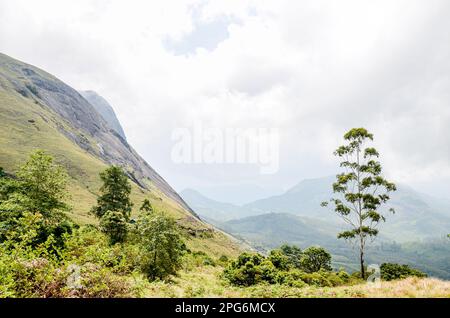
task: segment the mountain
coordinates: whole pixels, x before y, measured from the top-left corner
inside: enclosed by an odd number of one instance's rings
[[[191,189],[186,189],[180,192],[180,196],[184,199],[187,204],[193,208],[195,212],[199,214],[202,217],[209,220],[210,219],[217,221],[226,221],[235,218],[239,218],[243,215],[246,215],[242,208],[236,205],[229,203],[225,203],[214,200],[207,197],[195,190]]]
[[[112,107],[104,98],[93,91],[78,91],[95,109],[105,120],[112,129],[117,133],[126,141],[125,133]]]
[[[269,249],[276,248],[285,243],[294,244],[303,248],[313,245],[322,245],[326,243],[332,244],[336,242],[335,237],[325,231],[323,227],[311,224],[306,220],[294,215],[289,214],[270,213],[266,214],[247,217],[240,219],[230,220],[225,222],[217,223],[220,228],[251,243],[254,247],[262,249]]]
[[[237,252],[239,248],[228,236],[200,220],[194,212],[163,178],[152,168],[110,124],[96,109],[93,105],[74,89],[45,71],[0,53],[0,165],[9,173],[14,173],[18,166],[25,162],[30,152],[36,149],[42,149],[54,156],[56,161],[65,167],[70,176],[69,189],[73,210],[70,216],[76,221],[82,223],[92,223],[96,221],[88,212],[96,202],[97,191],[100,187],[99,172],[113,164],[122,166],[132,182],[131,200],[135,203],[132,214],[136,215],[143,199],[148,198],[156,209],[165,211],[177,219],[177,222],[191,234],[189,244],[197,249],[206,249],[215,253],[232,254]],[[212,233],[209,237],[196,235],[205,231]]]
[[[277,194],[284,192],[281,188],[274,186],[268,187],[264,187],[253,184],[236,184],[234,185],[222,185],[202,187],[196,188],[199,192],[211,199],[221,202],[227,202],[236,205],[242,205]]]
[[[392,240],[401,241],[407,241],[430,238],[445,235],[450,229],[450,204],[446,205],[444,201],[421,194],[406,185],[398,184],[398,190],[392,194],[389,203],[396,211],[395,215],[389,214],[387,218],[387,222],[380,225],[383,234]],[[300,216],[306,216],[337,224],[341,223],[339,217],[329,208],[320,207],[320,203],[327,200],[333,196],[331,186],[334,181],[334,176],[314,179],[303,180],[283,194],[255,201],[242,207],[248,215],[272,212],[281,213],[288,213]]]
[[[256,213],[276,212],[279,213],[288,213],[328,219],[329,216],[320,205],[322,201],[329,199],[332,195],[331,185],[334,181],[335,177],[325,177],[327,178],[307,179],[302,181],[282,194],[262,199],[249,203],[244,206],[247,210]]]
[[[303,180],[283,194],[255,201],[241,206],[213,200],[198,192],[193,190],[182,192],[182,196],[196,212],[213,223],[221,222],[269,213],[288,214],[304,217],[304,221],[310,224],[320,222],[321,226],[328,229],[330,234],[335,235],[344,225],[341,219],[329,208],[323,208],[320,204],[333,196],[331,186],[334,181],[335,177],[320,178]],[[404,184],[399,184],[396,192],[391,195],[389,206],[395,208],[395,214],[389,213],[386,207],[382,209],[387,216],[387,221],[379,225],[380,231],[380,239],[402,242],[440,237],[448,234],[450,227],[450,203],[418,192]]]

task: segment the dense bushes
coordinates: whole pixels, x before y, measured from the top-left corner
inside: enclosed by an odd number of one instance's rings
[[[178,270],[185,247],[175,221],[168,217],[162,212],[153,210],[148,200],[144,204],[137,223],[130,223],[129,218],[132,204],[129,198],[130,186],[124,172],[118,167],[110,167],[99,175],[104,182],[96,207],[92,210],[100,220],[99,228],[91,225],[79,227],[73,224],[63,213],[71,208],[65,203],[67,176],[64,170],[53,162],[53,158],[40,151],[32,153],[29,160],[17,171],[17,178],[8,177],[0,168],[0,297],[119,297],[136,296],[140,293],[136,286],[146,277],[153,279],[164,279]]]
[[[232,284],[238,286],[251,286],[259,283],[278,284],[282,284],[294,287],[302,287],[307,285],[320,286],[335,286],[347,284],[354,279],[350,275],[343,271],[337,272],[332,272],[330,264],[331,260],[330,254],[322,248],[316,247],[307,248],[303,253],[297,247],[290,247],[285,245],[279,249],[271,251],[267,257],[258,254],[244,253],[230,263],[223,272],[223,277]]]
[[[39,219],[43,216],[27,213],[20,220],[22,227],[10,232],[7,240],[0,245],[0,297],[121,297],[137,295],[125,276],[120,275],[124,265],[121,260],[126,260],[126,256],[113,255],[105,236],[93,228],[87,229],[83,227],[75,230],[72,234],[64,233],[64,249],[57,247],[53,234],[49,236],[45,242],[35,246],[31,244],[38,234]],[[128,265],[128,271],[132,270],[133,266]]]
[[[382,280],[390,281],[391,280],[399,279],[403,279],[410,276],[423,277],[428,276],[424,273],[416,269],[411,268],[407,265],[396,264],[390,263],[384,263],[380,266],[381,276]]]

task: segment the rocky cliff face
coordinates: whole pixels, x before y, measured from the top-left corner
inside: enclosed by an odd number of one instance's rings
[[[78,91],[95,109],[106,121],[111,128],[117,133],[126,141],[125,133],[118,119],[117,118],[113,108],[104,98],[93,91]]]
[[[0,84],[5,90],[11,87],[23,97],[34,100],[36,107],[48,108],[57,115],[58,130],[79,147],[108,164],[113,164],[122,166],[133,181],[142,188],[148,190],[153,186],[157,188],[167,196],[179,204],[182,208],[195,215],[193,211],[162,177],[142,158],[135,151],[128,143],[125,138],[125,134],[113,124],[109,118],[105,119],[94,106],[77,91],[51,75],[35,67],[13,59],[0,53]]]

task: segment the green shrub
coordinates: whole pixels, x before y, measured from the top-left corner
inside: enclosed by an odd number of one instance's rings
[[[276,282],[278,271],[277,267],[269,260],[267,259],[263,261],[257,267],[257,271],[259,276],[257,277],[257,281],[263,281],[272,284],[276,283]]]
[[[234,285],[241,286],[248,286],[253,285],[262,281],[261,275],[264,268],[266,271],[266,275],[268,268],[266,263],[263,269],[258,266],[264,261],[264,257],[259,254],[253,254],[245,252],[238,256],[238,258],[230,263],[224,270],[224,276],[228,281]]]
[[[300,269],[301,267],[300,261],[302,254],[302,252],[300,248],[294,245],[289,245],[285,244],[280,247],[280,251],[286,256],[287,256],[289,261],[289,265],[292,267]]]
[[[121,243],[125,241],[127,235],[128,229],[128,225],[123,213],[114,211],[106,211],[100,219],[100,227],[103,232],[108,235],[111,244]]]
[[[293,269],[289,271],[279,272],[277,275],[276,281],[280,284],[299,288],[307,286],[307,284],[301,279],[305,273],[297,269]]]
[[[182,266],[182,257],[185,250],[185,246],[174,220],[160,212],[155,213],[142,213],[137,223],[137,226],[140,237],[140,245],[142,248],[142,253],[140,259],[141,268],[150,280],[163,279],[170,275],[176,274],[176,271]]]
[[[229,261],[229,258],[225,255],[221,255],[218,260],[220,264],[221,263],[222,265],[226,265]]]
[[[320,247],[310,247],[303,251],[300,261],[300,268],[306,272],[311,273],[317,272],[321,270],[332,271],[331,264],[331,254],[324,249]]]
[[[81,269],[81,281],[80,288],[71,289],[71,295],[69,296],[84,298],[109,298],[120,297],[120,298],[133,296],[135,293],[126,277],[121,276],[114,274],[106,268],[91,266],[86,266],[87,264]]]
[[[403,279],[410,276],[420,277],[424,277],[428,276],[424,273],[416,269],[411,268],[407,265],[396,264],[392,263],[384,263],[380,266],[381,274],[381,278],[384,280],[388,281],[398,279]]]
[[[208,266],[216,266],[216,262],[210,257],[208,256],[204,258],[203,261],[203,265]]]
[[[280,250],[272,250],[270,253],[268,258],[270,262],[274,265],[276,269],[281,270],[287,270],[290,264],[290,261],[288,257]]]

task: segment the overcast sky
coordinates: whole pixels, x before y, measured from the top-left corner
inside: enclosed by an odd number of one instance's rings
[[[46,0],[34,1],[0,0],[0,51],[48,71],[75,88],[96,91],[112,104],[132,146],[178,190],[188,187],[200,188],[236,184],[254,184],[275,190],[288,188],[302,179],[335,174],[338,164],[332,153],[350,127],[365,127],[375,134],[375,145],[381,153],[386,174],[395,181],[407,183],[420,190],[450,199],[450,0],[343,1],[215,0],[162,1]],[[277,128],[280,133],[279,169],[277,173],[262,175],[256,165],[202,164],[176,164],[171,160],[172,134],[175,128],[190,127],[196,118],[209,128],[250,127]]]

